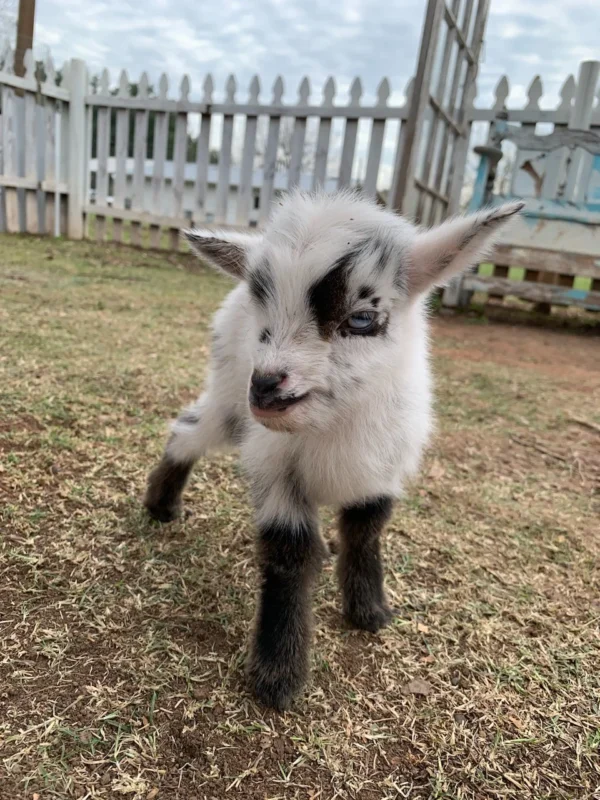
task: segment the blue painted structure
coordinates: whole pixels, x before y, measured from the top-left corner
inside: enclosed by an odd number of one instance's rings
[[[501,111],[494,123],[490,144],[474,149],[480,156],[469,212],[514,199],[525,200],[525,207],[518,222],[498,248],[495,272],[493,276],[467,275],[462,282],[459,304],[467,305],[474,291],[484,291],[497,296],[510,295],[537,302],[560,305],[574,305],[600,312],[600,137],[594,131],[560,128],[545,136],[506,122],[506,113]],[[493,192],[499,163],[506,155],[502,148],[503,142],[511,142],[517,151],[508,191],[503,195]],[[525,281],[510,280],[508,270],[511,265],[526,268]],[[586,278],[590,289],[574,288],[573,284],[576,277]]]

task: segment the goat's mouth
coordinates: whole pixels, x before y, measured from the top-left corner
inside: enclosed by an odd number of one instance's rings
[[[283,416],[296,406],[307,399],[309,392],[302,395],[295,395],[277,398],[255,402],[255,398],[250,398],[250,408],[254,416],[260,419],[279,417]]]

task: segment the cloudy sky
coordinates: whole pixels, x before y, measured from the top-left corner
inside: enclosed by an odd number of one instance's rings
[[[147,0],[65,0],[37,0],[36,42],[39,48],[49,47],[58,65],[73,55],[85,59],[94,71],[107,66],[115,75],[124,66],[132,78],[145,69],[154,83],[164,70],[176,84],[186,71],[192,79],[192,94],[199,92],[204,73],[211,71],[220,89],[230,71],[236,75],[243,96],[253,73],[259,73],[267,97],[276,74],[284,75],[287,97],[293,98],[301,76],[307,75],[318,94],[326,77],[332,74],[343,91],[355,75],[361,75],[367,96],[372,94],[381,76],[388,76],[398,97],[413,72],[426,0],[345,0],[339,4],[317,0]],[[537,72],[543,77],[547,104],[554,103],[561,83],[569,72],[576,72],[580,60],[600,58],[600,0],[492,0],[484,58],[479,78],[480,96],[487,99],[501,74],[508,74],[515,104],[523,101],[527,84]]]

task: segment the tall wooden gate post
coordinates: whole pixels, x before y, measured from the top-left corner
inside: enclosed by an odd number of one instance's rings
[[[428,0],[408,118],[403,126],[402,146],[398,148],[390,205],[397,211],[412,217],[418,222],[428,225],[437,223],[458,209],[468,149],[470,126],[468,110],[472,102],[490,0]]]
[[[423,121],[429,98],[431,77],[445,0],[428,0],[427,8],[422,30],[417,67],[407,119],[403,125],[402,147],[398,148],[397,159],[390,196],[390,206],[399,213],[406,213],[408,208],[407,197],[412,188],[412,183],[416,153]]]
[[[69,239],[82,239],[84,235],[84,193],[86,181],[86,172],[88,168],[86,148],[86,124],[85,101],[88,85],[88,75],[85,61],[78,59],[72,59],[70,63],[68,88],[70,93],[68,127],[68,222],[67,229]]]

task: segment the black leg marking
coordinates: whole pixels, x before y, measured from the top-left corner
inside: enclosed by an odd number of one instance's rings
[[[193,466],[193,461],[181,462],[176,462],[166,452],[159,463],[149,475],[144,504],[150,515],[156,520],[162,522],[170,522],[180,516],[182,508],[181,501],[182,493]]]
[[[383,590],[383,569],[380,550],[380,535],[385,524],[391,515],[392,501],[389,497],[380,497],[368,500],[361,504],[343,509],[340,516],[340,535],[341,545],[338,566],[338,574],[343,596],[343,613],[349,623],[360,629],[375,632],[388,623],[392,616]]]
[[[299,527],[276,521],[262,526],[259,532],[259,551],[261,563],[262,588],[257,613],[253,645],[248,664],[248,678],[255,696],[265,705],[281,710],[287,709],[307,678],[312,625],[311,590],[326,551],[319,536],[316,522],[308,520]]]

